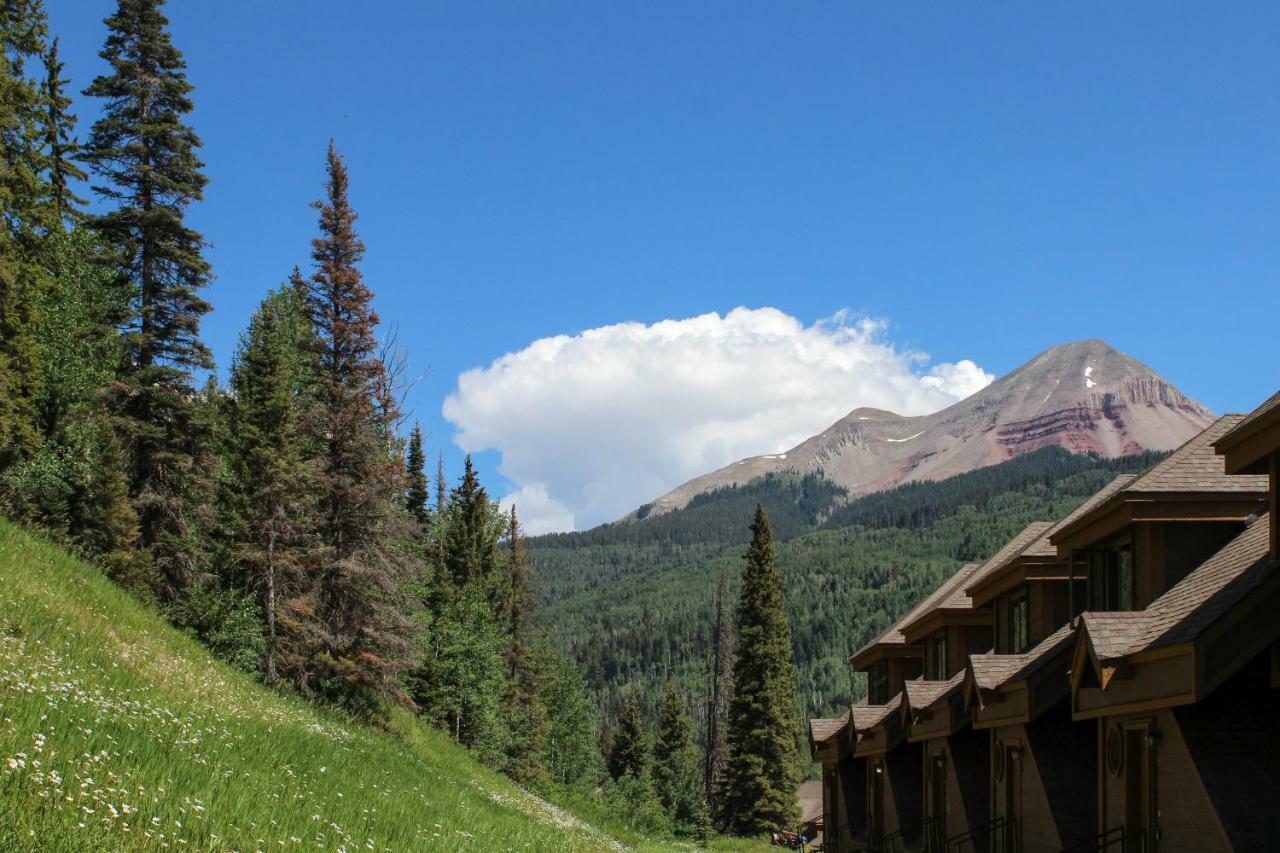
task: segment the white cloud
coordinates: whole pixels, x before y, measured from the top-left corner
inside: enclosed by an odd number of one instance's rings
[[[514,503],[521,527],[528,533],[532,534],[575,529],[575,517],[573,512],[550,496],[545,486],[539,482],[518,488],[501,499],[501,508],[504,513],[509,511]]]
[[[715,313],[651,324],[623,323],[540,340],[459,376],[457,389],[444,401],[443,414],[456,428],[455,442],[468,452],[496,449],[503,455],[499,471],[517,486],[511,496],[531,533],[585,527],[616,518],[693,477],[747,456],[782,452],[825,428],[856,407],[869,406],[911,415],[934,412],[984,387],[994,378],[969,360],[927,368],[927,355],[893,347],[882,322],[840,314],[809,326],[778,310],[737,308],[724,316]]]

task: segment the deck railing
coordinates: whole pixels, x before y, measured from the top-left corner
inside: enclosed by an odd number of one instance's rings
[[[971,828],[967,831],[947,838],[945,842],[945,853],[965,853],[970,850],[976,853],[981,849],[978,842],[984,838],[987,842],[986,850],[990,853],[1020,853],[1021,844],[1017,829],[1016,818],[1001,817]]]
[[[933,819],[926,819],[921,821],[901,827],[895,832],[883,836],[877,849],[878,853],[900,853],[906,849],[906,844],[913,838],[922,836],[926,844],[925,850],[935,849],[930,846],[931,840],[937,836],[936,823]]]
[[[1064,848],[1060,853],[1111,853],[1116,850],[1120,853],[1146,853],[1149,849],[1147,831],[1141,828],[1129,830],[1122,826],[1115,826],[1099,834],[1088,841]]]

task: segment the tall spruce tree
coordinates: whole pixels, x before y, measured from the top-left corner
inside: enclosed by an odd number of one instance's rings
[[[514,680],[531,666],[531,641],[532,621],[537,603],[532,587],[533,568],[529,561],[523,531],[518,521],[516,508],[513,504],[508,514],[506,537],[506,587],[502,601],[508,645],[506,657],[508,677]]]
[[[615,780],[627,776],[638,779],[648,780],[650,776],[651,753],[649,739],[644,720],[637,703],[634,699],[627,703],[613,731],[612,748],[608,758],[609,772]]]
[[[35,337],[42,276],[37,257],[39,240],[49,227],[44,155],[41,134],[38,84],[28,77],[27,66],[42,53],[47,26],[40,0],[10,0],[0,5],[0,471],[35,452],[41,443],[36,424],[36,401],[40,393],[40,370]]]
[[[316,443],[302,427],[314,404],[318,374],[315,340],[304,290],[295,282],[267,295],[243,334],[231,370],[226,461],[230,482],[224,502],[234,540],[233,557],[244,577],[230,579],[257,597],[265,623],[265,649],[263,667],[270,684],[285,676],[296,678],[302,669],[302,656],[308,647],[304,621],[295,604],[305,593],[304,568],[314,545],[312,534],[316,523]]]
[[[542,695],[546,680],[544,655],[537,654],[535,630],[532,620],[536,603],[531,586],[532,567],[528,560],[523,533],[518,521],[516,509],[513,505],[509,511],[506,535],[505,589],[500,602],[505,621],[504,632],[506,643],[506,688],[504,694],[504,712],[509,733],[508,744],[509,773],[519,781],[528,782],[545,777],[546,771],[542,765],[543,749],[549,726],[548,713]]]
[[[485,583],[489,581],[497,564],[496,540],[493,527],[496,521],[487,492],[480,483],[469,454],[464,461],[464,472],[457,486],[451,492],[447,501],[451,521],[442,536],[441,548],[445,576],[442,580],[459,589],[474,581]]]
[[[686,701],[672,680],[666,683],[659,713],[657,737],[653,752],[653,776],[655,788],[666,812],[676,830],[688,835],[703,835],[710,828],[705,797],[703,788],[700,756],[693,740],[692,724],[688,714]]]
[[[137,517],[128,496],[128,485],[124,475],[126,461],[111,419],[101,408],[97,414],[86,421],[85,478],[72,513],[71,531],[77,542],[114,581],[145,601],[152,596],[156,584],[149,554],[136,548],[140,534]]]
[[[59,58],[59,40],[55,38],[44,55],[45,76],[41,87],[50,202],[55,223],[77,222],[81,217],[85,200],[77,196],[72,186],[72,181],[84,181],[88,176],[77,163],[80,147],[75,135],[76,116],[70,112],[72,100],[64,91],[68,81],[62,77],[64,65]]]
[[[710,818],[717,829],[724,830],[726,823],[726,813],[723,790],[729,758],[727,735],[729,706],[732,690],[735,653],[734,628],[729,596],[727,572],[722,569],[715,597],[715,619],[709,646],[706,715],[706,739],[703,768],[703,785]]]
[[[393,430],[398,415],[394,401],[386,396],[386,367],[381,360],[374,331],[379,319],[371,306],[373,296],[358,268],[365,249],[355,230],[356,214],[350,203],[348,171],[331,142],[327,153],[326,197],[315,205],[319,212],[321,236],[313,241],[314,274],[309,283],[308,299],[319,350],[318,403],[307,425],[321,448],[319,550],[314,587],[314,610],[319,642],[303,687],[352,706],[364,706],[378,694],[403,695],[397,676],[409,664],[411,625],[404,616],[399,587],[409,568],[402,545],[409,535],[403,528],[403,468],[397,460]]]
[[[785,611],[784,582],[778,568],[771,528],[763,507],[757,504],[749,549],[745,561],[738,612],[738,645],[734,671],[734,692],[730,702],[728,739],[730,758],[726,781],[725,800],[732,830],[742,835],[753,836],[794,825],[798,816],[797,791],[802,777],[797,745],[801,721],[796,697],[797,687],[789,627]]]
[[[406,471],[407,487],[405,499],[406,509],[422,528],[429,522],[428,498],[428,486],[425,471],[425,458],[423,448],[423,439],[420,426],[416,422],[410,436],[406,460]]]
[[[618,721],[609,758],[609,769],[613,782],[608,791],[607,801],[610,808],[624,823],[649,834],[662,834],[670,831],[670,823],[654,788],[651,750],[648,732],[635,699],[629,701]]]
[[[108,35],[101,54],[111,71],[95,79],[84,93],[104,100],[82,155],[97,178],[92,190],[113,208],[88,220],[110,249],[132,301],[130,315],[123,329],[128,350],[113,393],[121,434],[128,438],[130,494],[139,516],[142,546],[150,550],[162,578],[162,594],[169,598],[184,587],[203,561],[203,531],[193,507],[211,479],[208,437],[198,423],[192,372],[213,368],[211,354],[199,336],[200,320],[211,308],[199,293],[210,281],[210,266],[203,256],[204,239],[184,221],[188,206],[201,199],[207,181],[197,152],[201,141],[184,120],[193,107],[182,54],[172,45],[162,0],[120,0],[116,12],[106,19]]]
[[[443,513],[447,504],[447,485],[443,455],[439,453],[437,461],[436,481],[435,485],[436,491],[435,511],[438,516]]]

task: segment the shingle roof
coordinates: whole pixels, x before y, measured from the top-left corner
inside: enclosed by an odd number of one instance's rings
[[[1251,592],[1277,568],[1275,562],[1270,560],[1269,522],[1265,513],[1217,553],[1160,597],[1148,609],[1147,629],[1139,642],[1144,649],[1189,642],[1212,625],[1230,608]]]
[[[1280,409],[1280,390],[1256,409],[1243,418],[1238,424],[1216,442],[1224,447],[1228,447],[1247,435],[1255,424]]]
[[[965,673],[962,671],[946,681],[931,681],[920,679],[908,681],[904,684],[908,706],[914,710],[922,710],[926,709],[960,688],[963,684]]]
[[[1059,652],[1069,647],[1075,631],[1070,624],[1065,624],[1027,652],[1013,655],[990,654],[970,655],[969,664],[978,687],[985,690],[993,690],[1028,678],[1041,669]]]
[[[1053,522],[1033,522],[1011,539],[994,555],[975,570],[965,585],[964,595],[954,594],[941,606],[951,609],[959,609],[972,606],[972,602],[968,595],[968,590],[972,589],[1004,570],[1033,543],[1054,526]]]
[[[1077,508],[1060,520],[1024,550],[1023,555],[1037,557],[1056,557],[1058,552],[1049,540],[1054,534],[1104,503],[1119,491],[1134,481],[1138,475],[1132,474],[1125,474],[1117,477],[1093,495],[1080,504]]]
[[[895,622],[878,637],[860,648],[852,657],[856,657],[878,645],[887,644],[905,644],[905,638],[902,633],[902,627],[931,610],[943,598],[948,595],[976,568],[977,564],[970,563],[965,565],[929,595]]]
[[[824,742],[836,734],[845,727],[849,720],[849,714],[838,718],[816,718],[809,721],[811,740],[816,743]]]
[[[1084,626],[1095,655],[1102,661],[1112,661],[1150,649],[1193,641],[1276,570],[1276,563],[1270,559],[1269,524],[1264,514],[1219,551],[1154,601],[1144,612],[1083,613]]]
[[[1263,475],[1226,475],[1223,460],[1214,450],[1213,443],[1236,427],[1246,418],[1242,414],[1229,414],[1223,416],[1131,483],[1122,491],[1136,494],[1196,492],[1247,493],[1267,490],[1267,477]]]
[[[1141,611],[1126,611],[1104,612],[1087,611],[1080,616],[1082,624],[1096,657],[1102,661],[1111,661],[1121,658],[1130,650],[1145,631],[1146,613]]]
[[[855,731],[866,731],[878,725],[900,707],[903,694],[898,693],[883,705],[855,705],[851,710],[850,715]]]

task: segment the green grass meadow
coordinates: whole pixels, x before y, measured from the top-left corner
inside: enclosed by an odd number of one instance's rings
[[[383,732],[276,693],[212,658],[206,650],[114,586],[94,568],[0,520],[0,850],[98,851],[179,849],[202,850],[560,850],[660,849],[685,845],[640,839],[615,826],[604,832],[481,766],[464,750],[404,712],[395,712]],[[718,842],[714,849],[739,849],[733,842]]]

